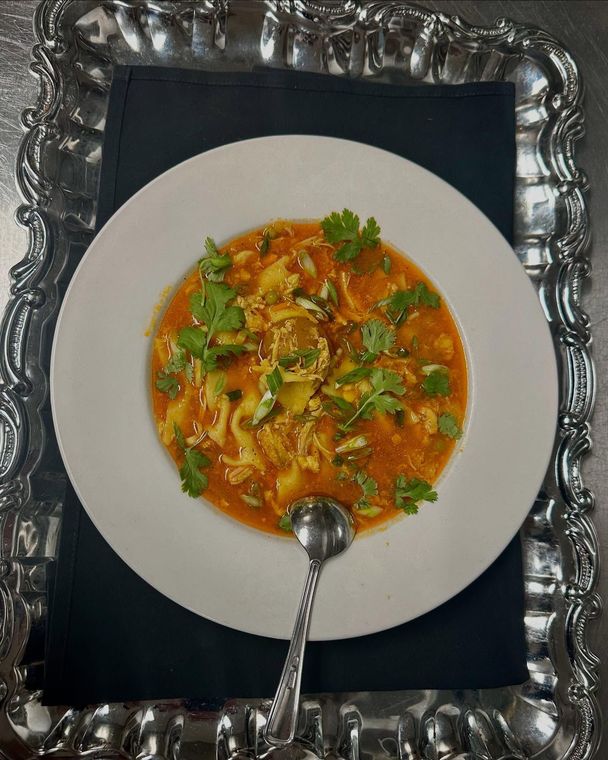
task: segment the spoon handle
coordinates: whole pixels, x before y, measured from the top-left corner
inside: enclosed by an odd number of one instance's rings
[[[309,626],[311,609],[321,565],[320,560],[311,560],[307,577],[300,602],[289,649],[277,690],[269,715],[264,734],[267,743],[277,747],[286,746],[294,740],[297,724],[304,653]]]

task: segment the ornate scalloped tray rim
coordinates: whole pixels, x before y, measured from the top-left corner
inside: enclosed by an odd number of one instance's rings
[[[299,734],[300,747],[321,756],[331,750],[355,760],[361,755],[412,758],[463,752],[482,758],[592,758],[599,744],[601,720],[597,698],[598,660],[588,646],[588,623],[601,609],[597,592],[598,544],[590,514],[594,499],[580,478],[581,460],[590,447],[589,422],[595,393],[588,320],[580,304],[581,280],[590,273],[584,254],[590,236],[585,199],[586,179],[575,163],[574,142],[583,135],[582,86],[578,69],[568,51],[545,32],[499,18],[493,27],[479,27],[407,3],[390,1],[323,3],[312,0],[165,2],[142,0],[42,0],[36,15],[32,71],[41,86],[37,103],[23,112],[24,137],[17,159],[17,181],[24,202],[16,216],[29,235],[28,253],[12,270],[12,296],[0,328],[0,502],[4,540],[0,570],[3,620],[0,629],[0,742],[10,757],[61,752],[81,757],[94,751],[170,758],[203,752],[222,757],[261,754],[267,749],[260,738],[268,704],[238,701],[213,703],[177,702],[101,705],[86,709],[43,707],[33,685],[43,666],[42,635],[46,618],[46,566],[55,555],[65,477],[49,425],[47,390],[48,337],[69,269],[69,244],[87,245],[93,230],[96,169],[99,162],[108,74],[112,61],[162,62],[175,65],[242,66],[259,62],[353,76],[380,76],[387,72],[394,79],[454,82],[508,77],[516,82],[520,128],[516,252],[535,283],[553,331],[562,373],[562,398],[554,460],[543,489],[523,529],[530,681],[520,688],[473,692],[328,695],[303,701]],[[538,201],[544,202],[545,222],[532,211]]]

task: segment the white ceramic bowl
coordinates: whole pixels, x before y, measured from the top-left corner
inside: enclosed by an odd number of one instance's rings
[[[112,217],[91,245],[70,284],[57,325],[52,355],[51,388],[55,426],[67,470],[81,501],[97,528],[125,562],[160,592],[201,615],[242,631],[287,639],[308,560],[296,541],[271,536],[243,526],[208,504],[181,494],[175,466],[157,438],[149,393],[150,317],[163,289],[178,282],[196,263],[207,234],[221,242],[274,218],[319,218],[345,207],[378,220],[384,238],[406,254],[434,281],[458,321],[468,357],[469,399],[465,436],[438,484],[439,502],[424,505],[416,517],[396,518],[386,529],[359,536],[347,553],[325,567],[310,628],[313,640],[363,635],[403,623],[446,601],[476,578],[497,557],[517,531],[538,492],[552,449],[557,413],[556,365],[551,337],[536,294],[511,248],[485,216],[449,185],[412,162],[363,144],[329,138],[291,135],[243,141],[201,154],[170,170],[141,190]]]

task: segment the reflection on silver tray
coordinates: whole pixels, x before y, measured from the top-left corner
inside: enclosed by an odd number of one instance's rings
[[[597,593],[598,546],[591,518],[593,496],[581,483],[580,464],[589,447],[589,417],[593,402],[593,371],[588,352],[588,320],[580,306],[581,280],[589,273],[584,254],[588,236],[584,176],[574,162],[573,143],[583,134],[580,73],[568,52],[547,34],[500,19],[494,27],[478,27],[398,1],[318,3],[312,0],[208,0],[172,2],[145,0],[44,0],[37,13],[33,71],[40,80],[39,101],[22,115],[26,131],[18,159],[18,181],[24,200],[17,217],[29,232],[29,251],[13,271],[13,296],[2,323],[0,361],[0,501],[2,524],[0,663],[0,745],[9,756],[59,752],[74,757],[94,752],[163,758],[214,756],[250,756],[266,752],[260,736],[268,705],[260,700],[209,704],[180,701],[153,704],[101,705],[89,709],[45,708],[31,686],[43,667],[42,634],[46,618],[45,569],[56,552],[65,477],[53,437],[46,392],[52,322],[71,272],[69,247],[90,243],[95,219],[95,197],[112,63],[139,63],[227,69],[263,64],[394,82],[454,83],[497,79],[514,81],[517,93],[517,142],[516,253],[537,287],[553,332],[562,375],[561,410],[553,462],[540,495],[523,527],[529,681],[521,687],[482,691],[328,695],[303,701],[298,744],[289,755],[338,753],[342,757],[436,758],[465,756],[485,758],[590,758],[598,746],[601,721],[596,696],[599,663],[587,644],[587,622],[600,611]]]

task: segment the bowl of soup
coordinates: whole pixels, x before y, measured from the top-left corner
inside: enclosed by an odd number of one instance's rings
[[[465,354],[456,323],[439,291],[413,262],[384,240],[373,216],[361,225],[355,212],[345,209],[318,220],[274,220],[218,246],[208,237],[199,262],[176,290],[157,327],[151,361],[152,408],[160,439],[177,465],[183,490],[193,497],[205,496],[207,501],[243,524],[275,534],[291,535],[288,507],[292,500],[313,493],[335,496],[351,510],[359,533],[382,525],[402,514],[414,515],[422,504],[438,499],[434,485],[461,438],[466,409],[467,375]]]

